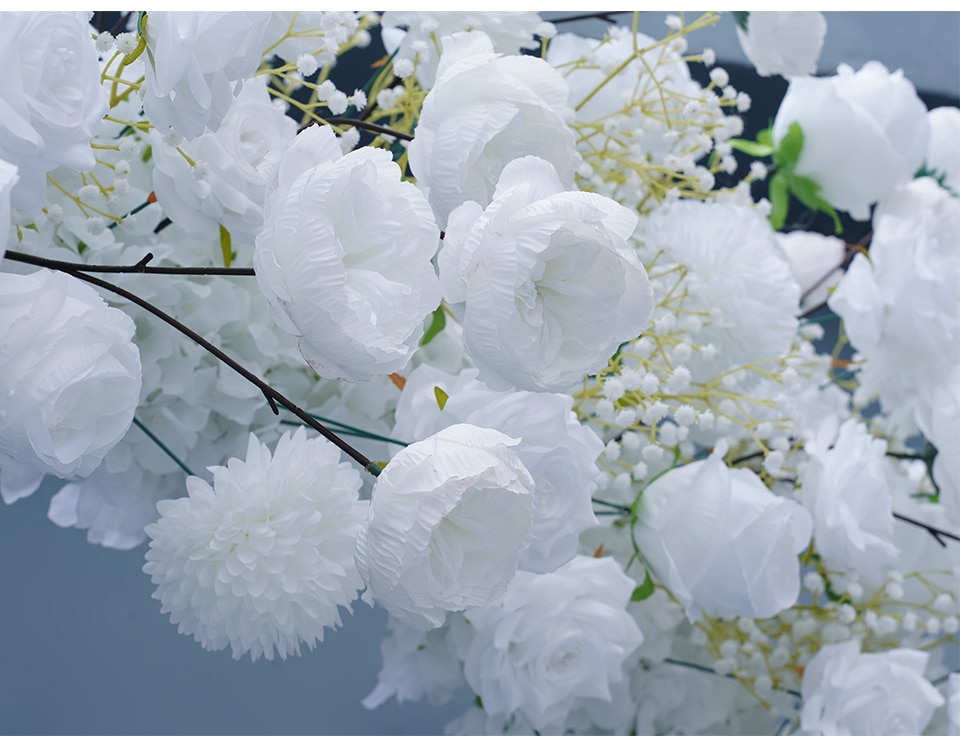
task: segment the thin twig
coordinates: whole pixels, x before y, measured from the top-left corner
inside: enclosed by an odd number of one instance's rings
[[[942,547],[946,547],[947,545],[943,538],[946,538],[955,541],[960,542],[960,537],[952,533],[931,526],[927,524],[903,515],[897,513],[893,513],[893,517],[901,521],[926,530]]]
[[[217,275],[240,276],[254,276],[255,272],[253,268],[195,267],[154,267],[145,265],[153,259],[153,254],[149,253],[136,264],[129,266],[115,266],[74,263],[39,257],[15,251],[8,250],[4,256],[10,260],[69,273],[85,272],[90,273],[134,273],[180,275]]]
[[[325,118],[324,122],[337,125],[347,125],[384,135],[388,135],[403,140],[412,141],[415,136],[381,125],[372,123],[356,118],[332,117],[330,118]],[[317,120],[312,120],[308,123],[300,128],[300,132],[312,125],[317,124]]]
[[[595,19],[604,21],[615,25],[617,21],[610,16],[633,11],[599,11],[599,12],[579,14],[549,21],[555,25],[583,20],[590,20]]]

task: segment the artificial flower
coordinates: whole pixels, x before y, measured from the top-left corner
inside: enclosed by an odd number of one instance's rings
[[[826,18],[818,11],[751,11],[748,16],[745,31],[737,26],[737,35],[744,52],[756,69],[758,74],[763,77],[778,75],[789,77],[805,76],[814,74],[827,29]]]

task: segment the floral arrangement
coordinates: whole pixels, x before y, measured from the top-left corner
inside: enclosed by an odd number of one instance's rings
[[[97,30],[85,13],[5,13],[0,36],[0,376],[0,493],[8,504],[33,493],[48,473],[67,481],[49,503],[53,523],[85,530],[90,542],[128,551],[149,541],[145,566],[164,614],[205,648],[270,659],[314,648],[360,598],[391,614],[379,679],[364,702],[446,700],[466,686],[477,698],[447,733],[960,733],[960,683],[955,648],[960,619],[960,109],[927,109],[908,80],[876,62],[813,78],[827,23],[814,11],[669,16],[659,40],[614,24],[602,40],[579,37],[530,13],[155,13],[124,14],[112,30]],[[758,74],[787,76],[790,85],[771,126],[742,138],[751,102],[707,49],[693,53],[698,29],[732,21]],[[375,38],[386,47],[361,89],[340,89],[335,70],[356,64]],[[868,234],[853,244],[842,236],[859,221]]]

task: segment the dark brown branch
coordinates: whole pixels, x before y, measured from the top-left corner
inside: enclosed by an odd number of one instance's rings
[[[291,400],[245,368],[221,350],[175,318],[134,293],[81,271],[66,269],[65,272],[74,277],[109,291],[141,307],[162,320],[195,342],[258,388],[265,396],[273,409],[277,411],[276,404],[281,404],[307,425],[314,429],[339,448],[368,472],[375,476],[380,474],[381,468],[315,419]]]
[[[402,140],[411,141],[415,138],[412,135],[398,131],[388,127],[372,123],[356,118],[330,117],[332,118],[325,118],[324,122],[337,125],[347,125],[384,135],[388,135]],[[317,124],[317,120],[313,120],[300,128],[300,132],[312,125]]]
[[[925,529],[941,546],[946,547],[946,542],[942,539],[945,538],[960,542],[960,537],[947,531],[936,528],[914,519],[895,513],[893,513],[894,518],[906,523]]]
[[[90,273],[134,273],[180,275],[210,275],[255,276],[254,268],[194,267],[154,267],[145,265],[153,258],[153,254],[148,254],[139,262],[131,266],[119,266],[97,265],[61,261],[8,250],[4,256],[13,261],[34,265],[73,274],[81,272]]]
[[[626,12],[633,12],[631,11],[598,11],[600,12],[587,13],[569,16],[549,21],[554,24],[559,24],[584,20],[590,20],[595,19],[604,21],[613,24],[617,22],[612,16]]]

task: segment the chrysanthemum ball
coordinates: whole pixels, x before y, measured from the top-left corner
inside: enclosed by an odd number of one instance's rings
[[[354,562],[354,545],[368,505],[359,499],[360,474],[346,463],[340,463],[340,452],[323,438],[308,439],[303,428],[281,437],[273,454],[251,433],[246,460],[231,458],[225,467],[213,467],[214,487],[196,477],[187,478],[188,497],[158,502],[161,519],[145,529],[152,540],[144,569],[158,586],[154,595],[182,633],[192,635],[205,649],[218,650],[230,645],[235,659],[249,652],[253,660],[299,653],[301,641],[312,647],[323,638],[324,628],[340,626],[339,606],[349,607],[362,584]]]

